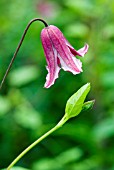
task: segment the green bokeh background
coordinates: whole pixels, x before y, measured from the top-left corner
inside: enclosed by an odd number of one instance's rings
[[[83,73],[75,76],[68,72],[60,71],[59,77],[51,88],[47,89],[43,88],[47,72],[45,67],[46,63],[40,37],[40,33],[43,27],[43,24],[39,22],[35,22],[30,28],[22,46],[14,63],[10,73],[2,89],[0,96],[0,169],[4,168],[8,166],[14,158],[30,144],[56,124],[61,118],[63,116],[66,102],[71,95],[75,92],[84,84],[90,82],[92,88],[87,98],[96,100],[94,107],[91,111],[84,112],[77,117],[72,119],[59,130],[40,143],[21,159],[16,165],[18,170],[24,170],[21,167],[31,170],[114,170],[114,0],[58,0],[54,1],[38,0],[0,0],[0,80],[1,80],[11,59],[22,34],[28,22],[32,19],[36,17],[45,19],[50,24],[59,27],[71,44],[77,49],[81,48],[86,41],[90,47],[88,52],[85,57],[80,60],[83,62]]]

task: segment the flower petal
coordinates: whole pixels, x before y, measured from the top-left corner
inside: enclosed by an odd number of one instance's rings
[[[60,61],[61,66],[64,71],[68,71],[73,73],[75,75],[80,73],[81,71],[82,73],[82,68],[81,70],[82,64],[79,59],[77,59],[73,56],[72,55],[73,61],[74,61],[76,65],[79,70],[75,71],[73,70],[75,69],[73,69],[67,65],[61,57],[59,54],[58,57]]]
[[[56,78],[58,78],[58,74],[60,69],[58,65],[57,64],[57,52],[54,48],[52,42],[48,33],[48,28],[44,28],[41,33],[41,37],[42,43],[44,50],[44,51],[46,58],[47,64],[48,66],[46,67],[48,71],[47,77],[46,78],[46,82],[44,86],[44,87],[48,88],[52,85],[54,84]]]
[[[66,43],[71,52],[74,56],[79,55],[77,56],[85,57],[83,56],[87,53],[89,46],[88,44],[85,44],[85,46],[78,50],[75,50],[66,40]]]
[[[81,67],[81,63],[80,65],[79,62],[77,59],[73,58],[73,56],[71,52],[66,44],[65,38],[64,37],[61,31],[56,27],[51,25],[50,27],[49,25],[50,29],[48,29],[48,30],[50,37],[50,38],[53,43],[54,48],[55,48],[59,55],[58,56],[59,59],[63,69],[67,71],[69,71],[73,73],[73,74],[77,74],[81,72],[82,71]]]

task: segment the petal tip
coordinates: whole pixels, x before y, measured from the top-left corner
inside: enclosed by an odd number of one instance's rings
[[[86,42],[83,48],[82,46],[82,48],[78,50],[78,54],[79,53],[81,57],[85,57],[83,56],[87,53],[89,46]]]

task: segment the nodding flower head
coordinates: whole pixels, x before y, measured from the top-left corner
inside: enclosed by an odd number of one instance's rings
[[[45,56],[46,56],[47,66],[48,73],[46,78],[46,82],[44,86],[46,88],[48,88],[53,85],[55,81],[58,77],[59,72],[61,68],[65,71],[68,71],[73,73],[74,75],[79,73],[82,72],[82,64],[80,60],[75,57],[77,55],[83,57],[84,57],[84,55],[88,50],[88,44],[84,44],[86,45],[82,48],[78,50],[75,50],[65,38],[62,33],[56,26],[51,25],[44,28],[41,33],[41,39],[44,50]]]

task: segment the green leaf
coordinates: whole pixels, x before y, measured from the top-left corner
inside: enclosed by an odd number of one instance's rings
[[[59,164],[64,165],[74,161],[78,160],[82,157],[83,153],[83,152],[80,148],[76,147],[72,147],[74,148],[68,149],[57,156],[56,159],[61,163]]]
[[[11,107],[11,104],[7,97],[4,97],[0,96],[0,116],[1,116],[9,111]]]
[[[70,37],[77,37],[82,38],[86,36],[88,34],[89,30],[87,26],[81,23],[74,23],[76,24],[69,25],[65,30],[65,34]]]
[[[102,141],[109,138],[114,136],[114,117],[109,117],[111,118],[107,118],[101,121],[97,124],[96,125],[93,129],[93,138],[97,141]]]
[[[85,102],[82,107],[82,111],[86,111],[92,109],[95,102],[95,100],[90,100],[92,101]]]
[[[86,84],[80,88],[77,92],[70,97],[66,104],[65,113],[66,118],[69,119],[69,118],[77,116],[81,111],[83,106],[84,101],[87,95],[90,90],[90,83],[88,83]]]
[[[21,105],[15,110],[14,117],[16,122],[20,125],[25,128],[34,129],[35,129],[41,126],[42,125],[42,121],[41,118],[40,113],[39,113],[33,108],[31,107],[33,106],[27,105]]]
[[[9,74],[9,83],[14,86],[18,86],[18,87],[23,85],[27,85],[26,84],[31,82],[38,78],[39,73],[38,72],[37,68],[34,66],[24,66],[19,68],[18,68],[13,71]]]

